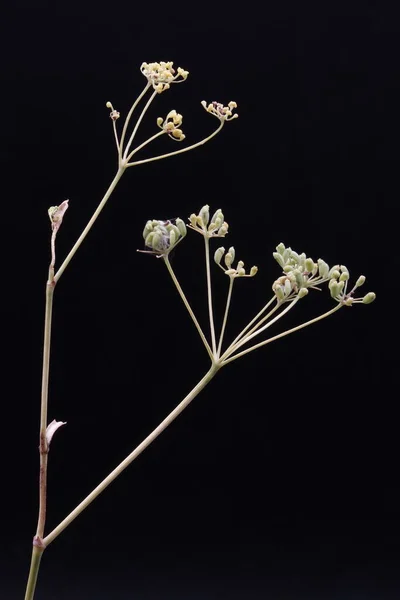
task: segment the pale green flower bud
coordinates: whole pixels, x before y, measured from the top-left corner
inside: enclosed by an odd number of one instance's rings
[[[197,217],[193,212],[189,217],[190,224],[194,227],[197,225]]]
[[[226,224],[224,223],[220,228],[218,233],[219,233],[220,236],[223,237],[227,234],[228,230],[228,228]]]
[[[320,276],[324,278],[328,276],[329,270],[329,265],[322,259],[318,259],[317,263],[318,263],[319,272]]]
[[[152,247],[152,243],[154,235],[154,233],[153,231],[148,234],[148,235],[145,239],[145,245],[148,247]]]
[[[357,279],[355,286],[353,287],[357,288],[361,286],[365,283],[366,279],[366,277],[362,275]]]
[[[210,217],[209,212],[209,205],[206,205],[202,207],[199,213],[199,217],[201,218],[202,224],[206,227],[207,227],[209,220]]]
[[[229,252],[225,255],[224,262],[225,260],[225,264],[229,269],[231,266],[233,261],[233,257],[231,253],[228,251]]]
[[[339,279],[340,275],[340,272],[336,269],[332,269],[330,273],[330,277],[335,279]]]
[[[152,221],[150,220],[148,220],[143,231],[143,238],[146,239],[149,234],[153,229]]]
[[[235,249],[233,246],[229,248],[228,252],[232,257],[232,261],[234,261],[235,257]]]
[[[376,296],[376,294],[372,292],[368,292],[364,297],[363,296],[362,303],[366,304],[370,304],[371,303],[375,300]]]
[[[252,266],[250,272],[250,276],[252,277],[256,275],[258,271],[258,267],[256,266]]]
[[[344,282],[348,280],[349,278],[349,272],[347,271],[343,272],[342,272],[340,276],[339,281]]]
[[[181,219],[179,218],[177,218],[175,222],[175,224],[179,231],[179,234],[182,236],[180,237],[185,237],[187,233],[187,230],[185,222]]]
[[[279,254],[283,255],[283,253],[285,250],[285,245],[283,243],[279,243],[277,247],[276,246],[276,250]]]
[[[346,266],[344,265],[340,265],[340,269],[342,272],[343,273],[349,273],[349,272]]]
[[[211,222],[214,223],[216,222],[217,218],[219,218],[221,222],[221,224],[224,220],[224,216],[221,210],[222,209],[217,209],[213,215],[211,219]]]
[[[277,252],[273,252],[273,256],[280,266],[283,268],[285,267],[285,262],[281,253]]]
[[[299,291],[298,296],[300,299],[304,297],[308,294],[308,289],[306,288],[301,288]]]
[[[329,286],[330,292],[332,298],[336,298],[339,294],[339,285],[336,279],[332,278],[329,282]]]
[[[214,258],[215,262],[219,265],[225,252],[225,248],[224,247],[220,247],[215,251]]]
[[[292,287],[291,283],[289,279],[286,279],[284,286],[284,288],[285,296],[286,296],[290,295],[292,291]]]
[[[343,290],[345,283],[343,280],[339,280],[338,285],[338,294],[341,294]]]
[[[281,285],[276,285],[274,288],[275,295],[277,296],[278,300],[284,300],[285,296],[284,290]]]
[[[283,269],[284,272],[287,273],[291,272],[293,270],[293,266],[291,265],[286,265]]]
[[[295,278],[296,283],[298,287],[298,288],[302,288],[304,285],[304,278],[301,272],[297,269],[293,271]]]
[[[306,258],[305,261],[305,266],[306,270],[310,273],[314,270],[315,265],[313,260],[310,258]]]

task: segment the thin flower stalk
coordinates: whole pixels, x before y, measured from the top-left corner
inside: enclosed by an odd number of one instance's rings
[[[226,305],[221,330],[217,351],[217,356],[220,357],[225,330],[228,318],[229,311],[230,307],[233,288],[234,283],[235,279],[231,277],[229,283]]]
[[[328,317],[338,311],[344,305],[338,304],[334,308],[319,316],[299,325],[274,336],[247,349],[237,354],[238,355],[231,356],[223,360],[223,366],[224,366],[247,354],[268,344],[300,330],[311,325],[316,323]]]
[[[190,305],[175,274],[170,262],[168,256],[164,256],[164,261],[172,280],[187,310],[197,330],[204,345],[212,362],[214,360],[214,356],[211,349],[209,344],[199,323]]]

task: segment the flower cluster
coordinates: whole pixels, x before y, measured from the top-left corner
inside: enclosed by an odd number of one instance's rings
[[[176,110],[171,110],[164,121],[160,116],[157,120],[157,125],[173,139],[176,141],[183,141],[185,138],[185,136],[180,128],[183,119],[182,115],[176,112]]]
[[[332,298],[346,306],[350,306],[354,303],[371,303],[375,298],[375,294],[371,292],[362,298],[354,298],[354,291],[366,281],[364,276],[359,277],[354,287],[348,293],[347,288],[350,275],[346,265],[335,265],[331,267],[322,259],[318,259],[316,263],[304,253],[299,254],[290,248],[286,248],[283,243],[279,243],[273,255],[285,274],[275,281],[272,288],[279,301],[287,301],[297,295],[302,297],[308,294],[308,288],[319,289],[319,285],[329,281],[329,287]]]
[[[145,242],[145,246],[151,250],[145,252],[161,256],[166,256],[186,235],[187,231],[186,226],[183,220],[179,218],[165,221],[159,220],[148,220],[143,231],[143,237]]]
[[[173,62],[157,62],[149,63],[143,62],[140,68],[141,71],[156,92],[161,93],[170,88],[171,83],[178,83],[186,80],[189,73],[180,67],[175,71],[173,67]]]
[[[190,223],[189,227],[201,234],[207,237],[224,237],[228,232],[228,223],[224,220],[224,216],[220,208],[214,214],[210,220],[209,206],[205,205],[201,209],[198,215],[192,213],[189,218]]]
[[[232,268],[232,264],[235,258],[235,250],[233,246],[229,248],[227,253],[225,254],[225,247],[220,247],[216,250],[214,255],[214,259],[216,263],[230,278],[243,277],[251,277],[255,276],[259,269],[255,266],[251,267],[250,273],[247,274],[245,270],[243,261],[238,261],[236,268]],[[221,266],[221,261],[223,257],[226,268],[222,265]]]
[[[204,109],[216,117],[221,121],[229,121],[233,119],[238,118],[238,113],[232,114],[233,109],[237,108],[237,103],[232,101],[228,103],[228,106],[224,106],[224,105],[215,101],[211,103],[207,104],[207,102],[203,100],[201,103]]]

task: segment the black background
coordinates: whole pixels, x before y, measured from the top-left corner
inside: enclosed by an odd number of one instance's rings
[[[279,241],[331,264],[345,263],[353,276],[367,275],[365,290],[378,293],[375,304],[344,309],[330,319],[246,357],[224,369],[178,420],[89,508],[45,551],[36,599],[193,600],[336,600],[394,599],[400,597],[397,381],[394,371],[397,348],[398,254],[395,246],[398,197],[399,17],[393,2],[299,3],[293,1],[260,5],[219,3],[185,4],[14,3],[2,13],[2,263],[3,275],[2,526],[0,598],[22,599],[37,515],[38,437],[43,316],[50,233],[47,208],[69,197],[71,203],[58,238],[58,258],[64,257],[86,223],[117,170],[107,99],[124,115],[145,84],[139,68],[143,61],[172,60],[191,72],[187,82],[159,96],[146,117],[139,139],[155,133],[155,119],[173,108],[184,114],[185,145],[206,136],[218,123],[201,109],[200,100],[237,101],[239,117],[208,145],[184,155],[128,170],[99,220],[58,284],[55,297],[49,417],[69,422],[54,438],[50,455],[47,533],[122,460],[194,386],[208,368],[207,356],[161,261],[135,252],[144,245],[140,234],[147,218],[186,217],[207,202],[214,209],[222,207],[231,227],[227,242],[247,264],[260,266],[256,279],[237,282],[227,336],[232,337],[270,296],[270,286],[280,271],[271,255]],[[207,321],[201,238],[191,232],[173,256],[173,266],[204,327]],[[288,328],[333,306],[328,294],[310,294],[273,332]],[[224,276],[215,270],[216,314],[221,316],[226,290]],[[142,156],[178,149],[174,142],[164,138]]]

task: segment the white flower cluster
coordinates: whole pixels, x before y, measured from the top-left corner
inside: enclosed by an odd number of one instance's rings
[[[201,209],[198,215],[192,213],[189,218],[190,223],[189,227],[194,230],[207,237],[224,237],[228,232],[228,223],[224,220],[224,216],[220,208],[214,214],[210,221],[209,205],[205,205]]]
[[[143,231],[143,236],[146,247],[152,249],[148,252],[160,256],[167,255],[186,235],[187,231],[186,226],[183,220],[179,218],[165,221],[159,220],[148,220]]]
[[[143,62],[140,68],[141,71],[156,92],[161,93],[170,88],[171,83],[179,83],[187,79],[189,72],[179,67],[175,70],[173,67],[173,62],[155,62],[149,63]]]
[[[176,110],[171,110],[164,121],[161,117],[157,117],[157,125],[167,133],[170,137],[176,141],[183,141],[185,138],[185,136],[180,128],[183,119],[182,115],[176,112]]]
[[[224,106],[224,105],[215,101],[211,103],[207,104],[207,102],[203,100],[201,103],[204,109],[216,117],[221,121],[229,121],[239,117],[237,113],[233,114],[233,109],[237,108],[237,103],[232,101],[228,103],[228,106]]]
[[[362,298],[354,298],[354,291],[365,282],[365,276],[360,276],[352,289],[348,293],[349,270],[343,265],[336,265],[330,268],[324,260],[318,259],[316,263],[304,253],[299,254],[290,248],[286,248],[283,243],[279,243],[273,255],[285,274],[275,281],[272,288],[279,301],[287,301],[297,295],[302,297],[308,294],[308,288],[319,289],[317,286],[329,281],[329,288],[332,298],[346,306],[350,306],[355,303],[371,303],[375,298],[375,294],[371,292]]]
[[[229,250],[225,255],[225,248],[221,247],[216,250],[214,255],[214,259],[216,263],[230,278],[243,277],[251,277],[255,276],[259,269],[255,266],[251,267],[250,273],[246,273],[243,261],[238,261],[236,268],[232,268],[232,264],[235,258],[235,250],[233,246],[229,248]],[[223,257],[226,268],[222,265],[221,266],[221,261]]]

